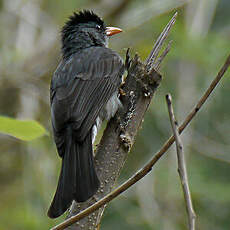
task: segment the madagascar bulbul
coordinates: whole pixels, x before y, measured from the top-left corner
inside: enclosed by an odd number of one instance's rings
[[[61,61],[53,75],[50,88],[51,116],[54,139],[56,144],[58,154],[62,160],[62,165],[56,192],[48,212],[49,218],[55,218],[63,214],[70,206],[73,201],[80,202],[84,202],[95,194],[99,187],[100,183],[95,170],[93,156],[93,143],[102,121],[110,118],[114,116],[121,103],[118,97],[118,90],[121,83],[124,67],[123,61],[119,55],[108,47],[108,37],[122,31],[121,29],[113,27],[106,27],[104,21],[92,11],[85,10],[71,15],[61,31],[62,55]]]

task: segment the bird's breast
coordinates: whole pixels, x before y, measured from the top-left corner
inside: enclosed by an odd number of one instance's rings
[[[101,116],[102,116],[102,120],[106,119],[107,120],[111,119],[115,114],[120,107],[122,107],[122,104],[119,98],[118,97],[118,92],[115,92],[111,97],[105,106],[106,107],[102,110],[102,114],[98,115]]]

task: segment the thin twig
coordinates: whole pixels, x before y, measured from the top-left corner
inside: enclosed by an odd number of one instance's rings
[[[187,215],[188,213],[189,230],[195,230],[195,224],[196,216],[194,211],[192,202],[191,195],[188,183],[188,178],[187,174],[186,163],[184,155],[182,142],[179,135],[178,128],[178,124],[175,118],[174,111],[173,113],[172,99],[170,94],[167,94],[166,97],[169,115],[173,133],[175,138],[177,152],[178,164],[178,171],[181,181],[183,191],[186,205]]]
[[[171,136],[165,143],[162,147],[147,164],[134,175],[116,189],[97,202],[95,203],[78,214],[66,220],[53,228],[51,229],[54,230],[62,230],[83,218],[93,212],[97,209],[101,207],[116,197],[121,193],[123,192],[142,178],[149,172],[150,172],[153,166],[169,148],[173,143],[175,140],[174,136]],[[202,106],[206,101],[207,99],[219,82],[230,65],[230,55],[229,55],[225,63],[219,72],[216,77],[212,82],[209,87],[205,92],[194,108],[188,115],[183,123],[179,128],[179,133],[180,133],[184,130],[194,117]]]
[[[153,66],[151,67],[153,68],[157,71],[158,71],[162,62],[162,61],[168,53],[170,51],[172,43],[172,39],[168,44],[164,51],[162,53],[157,59]]]
[[[171,19],[162,32],[155,43],[155,44],[150,54],[146,60],[146,64],[150,70],[153,65],[161,49],[164,42],[168,36],[170,31],[176,20],[177,15],[178,13],[176,12]]]

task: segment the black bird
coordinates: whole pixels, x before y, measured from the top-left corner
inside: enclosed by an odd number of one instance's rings
[[[63,28],[61,33],[62,39],[62,59],[52,78],[50,91],[51,111],[51,117],[54,137],[58,153],[62,160],[62,166],[56,192],[48,212],[49,218],[55,218],[63,214],[70,206],[73,200],[77,202],[84,202],[96,193],[99,187],[100,183],[95,171],[93,159],[93,150],[92,146],[101,123],[105,119],[109,119],[114,115],[121,104],[118,97],[118,89],[121,83],[122,75],[124,71],[124,65],[122,59],[118,54],[107,47],[108,41],[108,36],[121,32],[121,29],[113,27],[107,27],[101,18],[91,11],[84,10],[73,14],[66,23]]]

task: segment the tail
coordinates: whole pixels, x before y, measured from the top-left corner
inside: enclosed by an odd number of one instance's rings
[[[93,161],[92,138],[92,132],[89,133],[83,142],[77,142],[73,132],[71,128],[69,128],[65,137],[65,141],[61,148],[65,148],[64,151],[64,155],[62,159],[62,166],[58,184],[56,192],[50,207],[48,211],[48,215],[50,218],[54,218],[58,217],[64,213],[70,206],[73,200],[80,202],[84,202],[96,193],[100,183],[96,174]]]

